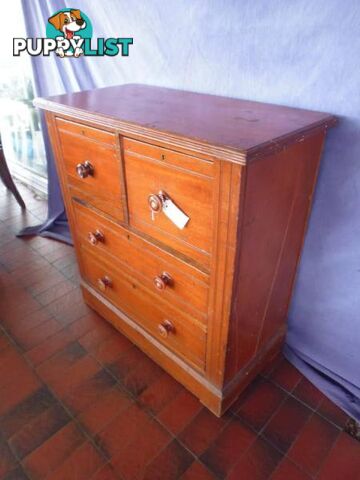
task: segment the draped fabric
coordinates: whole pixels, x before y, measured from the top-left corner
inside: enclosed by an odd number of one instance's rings
[[[49,96],[55,94],[95,88],[96,84],[86,58],[76,58],[77,64],[72,64],[54,55],[50,58],[41,56],[32,57],[35,88],[37,96]],[[44,135],[47,160],[48,188],[48,217],[43,224],[26,228],[19,232],[18,236],[32,235],[36,234],[61,240],[67,243],[72,243],[53,156],[44,119],[42,114],[41,121]],[[54,12],[67,7],[65,1],[52,2],[42,1],[22,0],[23,13],[28,37],[45,37],[47,20]]]
[[[289,2],[282,0],[224,0],[144,1],[106,0],[99,2],[79,0],[74,4],[58,0],[22,0],[29,36],[44,36],[48,17],[61,8],[70,7],[82,9],[93,22],[94,37],[135,37],[128,57],[98,57],[61,59],[54,56],[33,58],[37,93],[42,96],[123,83],[137,82],[249,99],[329,112],[339,116],[339,126],[329,132],[323,158],[311,217],[289,316],[289,329],[285,354],[316,385],[351,415],[360,421],[360,317],[360,214],[360,173],[359,162],[360,140],[360,71],[358,64],[360,41],[358,30],[360,19],[360,3],[354,0],[296,0]],[[64,210],[52,157],[48,149],[49,169],[49,217],[45,224],[34,229],[44,235],[60,236],[64,231]]]

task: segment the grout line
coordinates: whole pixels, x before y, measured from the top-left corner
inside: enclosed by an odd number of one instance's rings
[[[283,391],[289,396],[293,398],[313,412],[315,413],[332,425],[341,431],[342,431],[344,427],[339,426],[338,424],[328,418],[320,412],[319,412],[318,408],[319,408],[323,400],[319,403],[319,405],[315,408],[308,404],[306,402],[299,398],[293,393],[295,389],[298,384],[297,384],[291,392],[288,391],[283,387],[279,384],[273,380],[269,378],[265,379],[275,385]]]

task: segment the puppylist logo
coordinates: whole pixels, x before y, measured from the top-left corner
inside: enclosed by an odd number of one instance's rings
[[[67,57],[94,56],[129,56],[129,46],[133,44],[133,37],[119,38],[97,38],[96,47],[92,42],[92,36],[93,32],[92,25],[86,14],[78,9],[66,8],[57,12],[48,19],[46,30],[46,38],[13,38],[13,56],[20,56],[24,51],[32,56],[48,56],[53,52],[61,58]]]

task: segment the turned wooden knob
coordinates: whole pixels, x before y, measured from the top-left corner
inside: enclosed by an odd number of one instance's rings
[[[161,275],[157,276],[153,279],[153,282],[155,286],[158,290],[163,290],[169,285],[172,283],[172,279],[170,275],[168,273],[164,272]]]
[[[97,282],[99,289],[104,292],[105,291],[107,287],[111,287],[112,285],[111,279],[109,277],[105,276],[103,277],[98,279]]]
[[[98,242],[102,242],[102,244],[105,240],[104,234],[99,230],[98,229],[94,232],[89,232],[88,235],[88,239],[91,244],[95,246]]]
[[[86,162],[77,164],[76,169],[76,171],[79,177],[84,179],[85,178],[89,176],[92,176],[94,172],[94,168],[93,167],[89,161],[84,161]]]
[[[163,206],[163,203],[165,199],[165,194],[161,191],[157,194],[150,194],[148,197],[148,203],[152,212],[157,213],[161,211]]]
[[[175,331],[175,329],[172,323],[168,320],[164,320],[163,322],[158,325],[158,329],[159,333],[163,338],[167,338],[170,333],[174,333]]]

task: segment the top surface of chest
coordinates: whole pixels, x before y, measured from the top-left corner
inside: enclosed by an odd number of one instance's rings
[[[104,118],[108,124],[118,128],[134,129],[138,127],[165,135],[189,138],[206,145],[213,145],[246,154],[258,149],[263,149],[274,143],[280,144],[297,139],[293,136],[300,136],[319,127],[330,126],[334,123],[334,116],[324,113],[237,99],[136,84],[130,84],[56,96],[34,101],[38,106],[55,112],[78,116],[85,113],[89,119]]]

